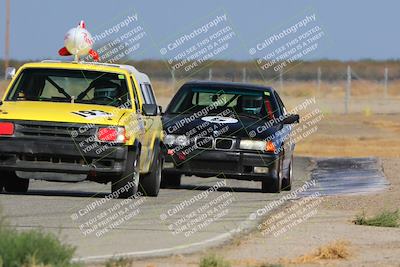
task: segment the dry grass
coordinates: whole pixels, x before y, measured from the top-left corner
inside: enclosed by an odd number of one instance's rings
[[[370,156],[383,157],[400,157],[400,145],[398,138],[400,131],[400,121],[397,114],[381,115],[374,115],[366,116],[362,114],[354,114],[346,116],[338,115],[325,115],[323,120],[318,123],[318,130],[314,133],[297,143],[296,150],[297,155],[328,157],[342,156],[353,157],[366,157]]]
[[[2,97],[6,88],[7,87],[9,82],[7,81],[0,81],[0,97]]]
[[[343,98],[345,93],[346,87],[346,81],[326,82],[322,82],[318,92],[318,87],[315,81],[311,81],[309,82],[284,82],[282,92],[284,96],[303,97],[317,95],[328,98]],[[359,81],[352,81],[351,88],[351,94],[353,97],[357,97],[378,96],[382,97],[384,94],[384,88],[383,84],[375,82],[358,80]],[[389,96],[394,97],[400,97],[400,81],[394,81],[389,84],[388,88],[388,92]],[[279,89],[279,85],[274,87]]]
[[[131,266],[132,262],[132,259],[120,257],[121,258],[112,258],[108,260],[105,264],[105,267],[126,267]]]
[[[284,96],[295,97],[307,97],[316,95],[325,98],[343,98],[345,93],[346,85],[346,81],[326,82],[322,82],[319,90],[315,81],[284,81],[282,91],[280,88],[279,84],[275,82],[267,82],[260,80],[253,80],[248,82],[250,83],[268,85],[278,89]],[[383,84],[378,82],[358,80],[359,81],[352,81],[351,94],[354,97],[372,97],[374,96],[383,97],[384,93],[384,88]],[[175,85],[169,81],[152,80],[153,86],[158,96],[165,96],[172,95],[181,85],[184,81],[183,80],[176,84]],[[388,90],[389,97],[400,97],[400,81],[393,81],[389,83]]]
[[[350,247],[350,242],[342,240],[338,240],[340,241],[335,241],[331,243],[320,247],[315,251],[308,254],[303,255],[297,258],[290,260],[283,260],[284,263],[289,264],[298,264],[311,263],[315,263],[321,260],[336,260],[347,259],[351,256]]]
[[[315,136],[310,136],[306,139],[298,143],[296,149],[296,154],[306,156],[331,157],[341,156],[344,157],[367,157],[371,156],[380,157],[400,157],[400,144],[394,139],[385,139],[385,137],[379,138],[365,138],[361,137],[355,138],[351,137],[323,136],[316,133]]]

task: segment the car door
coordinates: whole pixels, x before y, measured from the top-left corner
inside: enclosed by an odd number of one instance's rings
[[[288,124],[284,124],[281,130],[283,134],[282,137],[284,141],[284,164],[283,168],[286,170],[289,166],[294,149],[294,145],[291,141],[291,137],[292,125]],[[277,100],[278,107],[280,110],[281,115],[285,116],[288,115],[287,111],[278,93],[274,92],[276,100]]]
[[[162,128],[161,119],[159,115],[155,116],[148,116],[143,114],[145,131],[144,142],[142,145],[142,154],[145,159],[141,161],[141,168],[145,172],[149,171],[152,162],[154,157],[155,147],[156,141],[161,139],[161,134]],[[143,102],[142,104],[152,104],[157,105],[152,86],[149,82],[140,82],[140,92],[142,96]]]
[[[138,139],[141,145],[140,166],[140,173],[148,171],[142,168],[143,164],[149,160],[147,156],[147,149],[142,149],[147,147],[147,143],[146,128],[145,123],[146,125],[146,120],[142,113],[142,107],[144,100],[140,89],[140,85],[139,81],[135,80],[135,76],[130,76],[130,81],[133,91],[133,95],[135,110],[130,115],[129,122],[127,126],[129,132]]]

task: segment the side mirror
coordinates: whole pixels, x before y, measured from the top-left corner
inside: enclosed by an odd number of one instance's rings
[[[158,106],[159,114],[163,115],[161,114],[163,114],[163,110],[161,105]]]
[[[14,77],[16,73],[16,69],[13,67],[7,67],[5,73],[5,78],[6,80],[10,80]]]
[[[282,121],[283,124],[288,124],[299,123],[300,119],[300,116],[297,114],[288,114]]]
[[[156,116],[158,113],[158,106],[155,104],[144,104],[142,105],[143,115],[148,116]]]

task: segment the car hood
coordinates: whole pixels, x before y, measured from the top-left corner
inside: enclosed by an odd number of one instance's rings
[[[206,116],[197,118],[193,118],[193,114],[183,114],[179,115],[173,114],[164,114],[163,119],[163,128],[167,134],[180,134],[194,136],[199,134],[203,131],[212,128],[209,132],[209,135],[213,135],[213,132],[220,131],[219,137],[231,137],[265,139],[282,128],[282,124],[279,124],[272,126],[268,124],[268,120],[263,120],[254,118],[242,117],[235,119],[228,117],[222,117],[214,115]],[[201,125],[205,125],[209,122],[208,126],[202,128]]]
[[[65,103],[44,102],[30,101],[5,101],[0,107],[0,119],[5,120],[17,120],[38,121],[61,122],[72,123],[89,124],[112,125],[117,125],[121,118],[126,112],[126,110],[108,106]]]

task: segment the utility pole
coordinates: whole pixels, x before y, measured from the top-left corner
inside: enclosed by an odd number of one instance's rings
[[[246,69],[245,66],[242,70],[242,81],[243,83],[246,82],[246,77],[247,79],[246,74],[247,76],[246,72]]]
[[[345,114],[348,114],[349,112],[349,105],[351,94],[351,68],[348,64],[347,69],[347,80],[345,96]]]
[[[212,80],[212,68],[209,68],[209,75],[208,80]]]
[[[171,79],[173,91],[175,91],[176,78],[175,77],[175,70],[173,67],[171,71],[172,81]]]
[[[387,98],[388,94],[388,69],[389,68],[385,67],[384,72],[384,98]]]
[[[5,38],[5,42],[4,67],[4,72],[9,67],[9,63],[10,45],[10,0],[6,0],[6,25]]]
[[[317,72],[317,93],[320,94],[321,84],[321,69],[322,68],[318,67]]]

